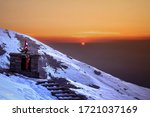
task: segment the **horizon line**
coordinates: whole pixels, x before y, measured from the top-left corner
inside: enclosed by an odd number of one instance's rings
[[[54,37],[50,36],[45,37],[43,36],[31,36],[39,40],[43,41],[58,42],[67,42],[65,43],[69,42],[80,43],[84,42],[87,43],[98,42],[117,41],[143,41],[150,40],[150,36],[146,36],[134,37],[127,37],[129,36],[123,37],[87,37],[83,38],[75,37],[60,37],[52,36]]]

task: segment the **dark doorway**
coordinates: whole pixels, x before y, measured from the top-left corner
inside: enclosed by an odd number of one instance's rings
[[[27,57],[23,56],[22,55],[21,64],[21,70],[24,71],[31,71],[31,58],[29,58],[29,62],[27,64]]]

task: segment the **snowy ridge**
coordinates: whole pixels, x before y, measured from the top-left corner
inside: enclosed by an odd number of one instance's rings
[[[49,79],[52,77],[51,76],[64,78],[71,82],[71,84],[75,85],[79,89],[71,89],[79,93],[84,95],[89,99],[150,99],[150,89],[135,85],[135,84],[128,83],[117,78],[104,72],[93,67],[87,64],[83,63],[68,56],[48,46],[29,36],[23,34],[17,33],[13,31],[9,31],[4,29],[0,29],[0,68],[9,68],[9,53],[14,52],[18,53],[20,51],[18,51],[25,39],[29,40],[29,47],[32,43],[33,49],[31,46],[30,50],[32,51],[32,50],[36,52],[41,55],[41,59],[40,60],[41,62],[39,71],[43,74],[45,78]],[[18,76],[10,75],[9,77],[4,74],[0,74],[0,89],[2,90],[5,86],[1,87],[1,80],[7,79],[9,80],[4,82],[9,82],[11,76],[11,81],[12,85],[16,83],[19,79],[20,81],[20,76]],[[6,94],[4,97],[5,92],[7,93],[7,90],[4,92],[0,92],[0,99],[4,99],[2,98],[9,99],[25,99],[23,95],[23,97],[11,97],[7,98]],[[49,94],[49,98],[43,94],[42,95],[39,99],[55,99],[54,97]],[[51,60],[57,63],[57,66],[52,67],[50,62]],[[23,81],[27,83],[27,85],[28,85],[30,81],[24,79]],[[31,85],[32,83],[29,85],[34,92],[34,88]],[[30,99],[38,99],[34,97]],[[35,88],[35,93],[37,88]]]

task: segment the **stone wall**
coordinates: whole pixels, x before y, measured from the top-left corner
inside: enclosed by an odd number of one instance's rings
[[[23,70],[21,69],[22,57],[25,57],[25,54],[19,53],[10,53],[10,71],[18,73],[25,75],[29,77],[33,77],[38,78],[39,77],[39,73],[38,68],[39,67],[38,64],[39,59],[39,55],[31,54],[29,54],[31,61],[31,66],[30,70]]]
[[[21,72],[21,56],[22,58],[21,54],[13,53],[11,53],[10,56],[10,70],[13,72]]]

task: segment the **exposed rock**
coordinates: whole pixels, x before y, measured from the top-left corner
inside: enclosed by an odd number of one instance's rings
[[[97,75],[101,75],[101,72],[96,70],[94,70],[94,73]]]
[[[68,68],[68,67],[64,65],[63,66],[63,62],[57,60],[52,57],[53,56],[47,55],[45,52],[46,60],[47,58],[47,62],[54,70],[55,68],[55,72],[59,69],[63,69],[61,70],[66,69]]]
[[[10,39],[11,37],[8,30],[7,29],[3,32],[7,34]]]
[[[99,89],[100,87],[96,85],[92,84],[89,85],[89,86],[96,89]]]
[[[4,49],[4,45],[0,45],[0,56],[6,53],[6,51]]]

